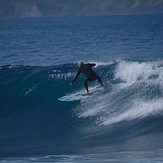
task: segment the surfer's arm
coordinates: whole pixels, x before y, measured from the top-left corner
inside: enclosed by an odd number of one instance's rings
[[[92,64],[90,63],[88,64],[92,67],[96,66],[96,64]]]
[[[71,87],[72,85],[77,79],[81,72],[78,70],[76,75],[73,80],[70,84]]]

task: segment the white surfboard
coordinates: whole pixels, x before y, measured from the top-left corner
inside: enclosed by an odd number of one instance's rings
[[[104,90],[104,88],[102,87],[97,87],[95,88],[89,89],[89,93],[91,94],[87,95],[84,95],[84,92],[76,93],[64,96],[58,98],[59,101],[75,101],[82,100],[93,97],[96,93],[97,92]]]

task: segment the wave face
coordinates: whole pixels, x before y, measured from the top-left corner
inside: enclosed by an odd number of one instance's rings
[[[1,98],[0,103],[0,142],[1,146],[0,151],[0,156],[19,156],[55,154],[93,153],[128,150],[153,150],[163,148],[163,126],[163,61],[144,62],[127,60],[122,60],[114,62],[98,62],[94,69],[101,77],[107,88],[102,92],[92,98],[81,101],[73,102],[61,102],[56,99],[61,96],[79,91],[84,90],[83,82],[84,76],[80,75],[78,79],[74,84],[73,87],[69,87],[69,83],[72,81],[77,69],[76,64],[69,64],[45,67],[40,66],[4,66],[0,67],[0,94]],[[97,81],[89,83],[89,87],[95,87],[100,85]]]

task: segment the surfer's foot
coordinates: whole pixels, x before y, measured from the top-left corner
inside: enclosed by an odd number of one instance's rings
[[[90,95],[90,93],[88,92],[84,92],[86,93],[82,94],[82,96]]]
[[[87,95],[91,94],[88,92],[83,93],[86,95]]]
[[[106,86],[101,86],[105,89],[106,89]]]

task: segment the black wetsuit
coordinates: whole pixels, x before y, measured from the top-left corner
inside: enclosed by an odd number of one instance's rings
[[[87,63],[89,64],[85,64],[80,67],[77,72],[76,76],[75,76],[73,81],[71,82],[74,83],[80,74],[81,73],[85,74],[87,78],[87,79],[84,80],[84,84],[86,88],[87,92],[88,90],[88,86],[87,82],[89,82],[90,80],[90,82],[97,79],[102,86],[103,86],[103,84],[100,78],[92,69],[92,67],[93,67],[97,64],[91,64]]]

